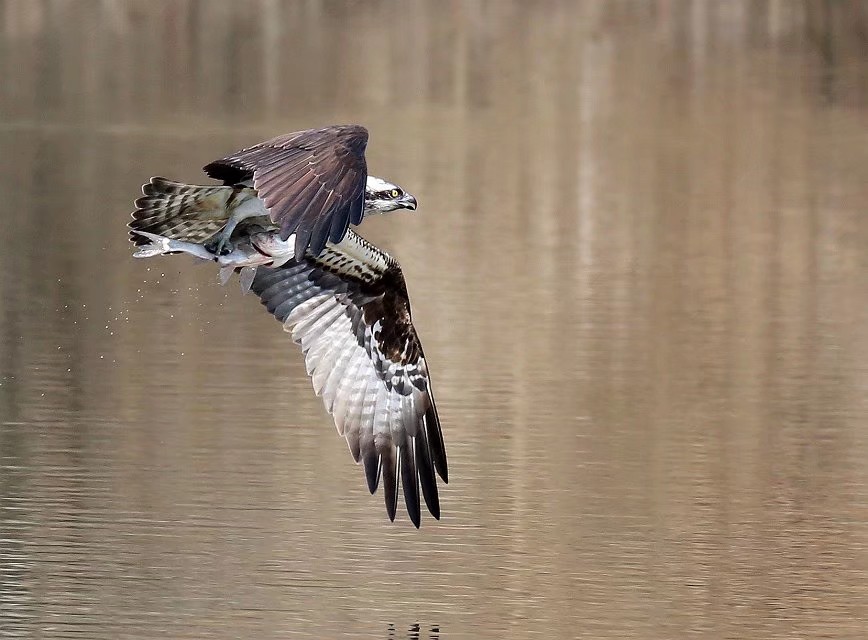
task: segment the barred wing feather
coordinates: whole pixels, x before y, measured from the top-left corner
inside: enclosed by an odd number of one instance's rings
[[[290,263],[278,268],[259,268],[251,288],[302,348],[316,394],[322,396],[326,409],[332,414],[339,434],[345,437],[355,462],[363,462],[369,490],[374,493],[382,481],[389,519],[395,518],[399,491],[401,487],[409,516],[417,528],[420,523],[420,492],[431,514],[439,519],[440,509],[435,472],[448,482],[446,455],[424,355],[412,322],[403,277],[398,263],[351,232],[344,244],[364,251],[347,251],[329,244],[320,256]],[[359,256],[366,253],[376,260],[362,260]]]

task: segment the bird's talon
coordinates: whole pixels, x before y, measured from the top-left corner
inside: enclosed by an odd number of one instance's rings
[[[204,244],[206,250],[218,256],[222,256],[227,255],[232,252],[233,248],[232,244],[227,240],[223,238],[217,238],[209,241]]]

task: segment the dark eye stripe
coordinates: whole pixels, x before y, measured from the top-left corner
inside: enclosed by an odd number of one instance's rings
[[[377,192],[374,192],[373,197],[377,199],[392,199],[403,196],[403,190],[396,188],[394,189],[390,189]],[[397,194],[392,196],[393,190]]]

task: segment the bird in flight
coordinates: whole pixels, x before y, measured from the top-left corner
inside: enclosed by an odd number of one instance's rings
[[[421,521],[420,494],[433,517],[441,517],[436,475],[448,483],[447,457],[425,357],[413,324],[405,281],[398,261],[348,228],[368,215],[402,209],[416,209],[416,199],[398,186],[368,174],[364,154],[368,137],[365,127],[345,124],[283,135],[232,154],[205,167],[208,174],[225,184],[199,187],[154,177],[144,186],[129,226],[137,257],[184,253],[219,264],[222,283],[239,271],[243,291],[253,291],[302,348],[308,373],[357,463],[362,462],[371,494],[382,484],[388,517],[394,521],[401,488],[409,517],[417,528]]]

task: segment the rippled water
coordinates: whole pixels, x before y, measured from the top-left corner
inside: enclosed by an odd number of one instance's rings
[[[12,637],[163,638],[297,637],[446,638],[724,638],[865,637],[868,602],[868,48],[864,4],[824,2],[372,2],[21,2],[0,0],[0,214],[0,635]],[[368,166],[418,195],[419,211],[366,222],[361,232],[401,259],[436,387],[450,462],[450,483],[440,494],[444,517],[415,530],[403,514],[391,525],[310,387],[298,351],[252,297],[216,285],[214,270],[179,257],[133,262],[124,227],[141,183],[155,173],[196,182],[201,165],[240,146],[295,129],[348,120],[371,129]]]

